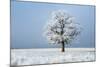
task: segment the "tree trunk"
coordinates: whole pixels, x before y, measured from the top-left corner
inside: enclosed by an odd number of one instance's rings
[[[65,52],[65,46],[63,40],[62,43],[62,52]]]

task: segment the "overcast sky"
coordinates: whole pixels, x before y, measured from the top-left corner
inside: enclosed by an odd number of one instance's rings
[[[51,47],[49,48],[56,47],[62,47],[59,45],[54,45],[48,44],[48,43],[45,37],[43,37],[43,32],[44,32],[43,28],[45,25],[47,21],[50,16],[50,13],[53,11],[61,9],[59,10],[65,10],[70,14],[75,17],[75,20],[81,25],[83,29],[81,33],[82,34],[77,37],[78,40],[73,41],[73,43],[69,46],[67,47],[77,47],[86,48],[84,47],[89,48],[93,48],[94,46],[95,40],[94,42],[95,38],[94,34],[95,30],[94,32],[95,18],[95,8],[94,6],[78,5],[61,4],[56,4],[44,3],[28,2],[20,2],[12,1],[11,4],[11,48],[47,48]]]

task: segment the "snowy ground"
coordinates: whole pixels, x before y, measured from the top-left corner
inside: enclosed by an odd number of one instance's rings
[[[62,63],[76,62],[89,61],[95,61],[95,49],[93,48],[66,48],[66,50],[63,54],[60,50],[62,49],[60,48],[50,48],[46,49],[11,49],[11,65],[15,66],[18,65],[32,65],[43,64],[47,64]]]

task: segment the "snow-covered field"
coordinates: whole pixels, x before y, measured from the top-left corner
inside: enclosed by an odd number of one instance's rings
[[[18,65],[32,65],[43,64],[47,64],[62,63],[76,62],[89,61],[95,61],[95,48],[66,48],[66,50],[63,54],[60,50],[62,49],[60,48],[49,48],[47,49],[11,49],[11,65],[15,66]]]

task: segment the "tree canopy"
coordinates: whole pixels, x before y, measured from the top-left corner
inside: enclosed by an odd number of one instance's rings
[[[49,19],[45,28],[45,35],[49,43],[54,44],[62,44],[63,41],[64,43],[64,44],[68,45],[69,44],[79,35],[81,31],[80,28],[80,24],[75,22],[74,18],[76,17],[71,16],[69,13],[64,10],[55,10],[57,11],[53,11],[51,14]]]

